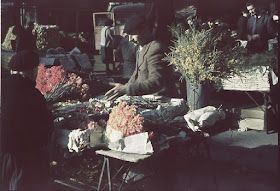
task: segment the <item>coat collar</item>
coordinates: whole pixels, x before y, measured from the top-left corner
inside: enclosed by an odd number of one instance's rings
[[[153,41],[151,41],[151,42],[143,46],[142,49],[139,49],[138,57],[138,61],[137,63],[139,68],[144,62],[144,58],[148,51]]]

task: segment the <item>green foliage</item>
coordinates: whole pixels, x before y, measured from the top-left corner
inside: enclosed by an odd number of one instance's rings
[[[243,58],[247,64],[246,67],[246,68],[250,68],[256,66],[269,66],[271,68],[276,68],[278,63],[278,56],[275,51],[271,50],[272,51],[265,51],[260,53],[256,53],[252,54],[244,55]]]

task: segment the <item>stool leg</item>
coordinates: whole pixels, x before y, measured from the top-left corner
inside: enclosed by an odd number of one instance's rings
[[[101,190],[100,189],[101,184],[103,176],[104,170],[106,163],[106,159],[104,156],[104,159],[101,173],[99,179],[99,181],[97,191]]]

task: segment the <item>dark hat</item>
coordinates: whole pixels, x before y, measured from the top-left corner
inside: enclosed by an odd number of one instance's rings
[[[11,59],[8,65],[9,69],[12,70],[21,71],[30,70],[34,68],[39,65],[39,56],[36,52],[29,50],[23,50],[14,55]]]
[[[146,25],[150,25],[149,24],[146,19],[144,15],[134,15],[130,17],[127,21],[125,25],[124,30],[123,32],[128,33],[126,34],[133,35],[138,34],[138,31]]]

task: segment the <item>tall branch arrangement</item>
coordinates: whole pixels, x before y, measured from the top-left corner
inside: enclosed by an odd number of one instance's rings
[[[164,59],[174,66],[175,71],[179,72],[181,75],[181,80],[185,79],[189,82],[201,84],[209,82],[215,82],[222,78],[226,78],[230,76],[234,73],[237,73],[239,66],[244,65],[244,60],[240,59],[240,55],[242,55],[245,50],[243,48],[236,45],[231,46],[231,44],[225,42],[228,40],[228,36],[227,31],[220,31],[216,33],[213,28],[207,29],[198,23],[200,22],[194,22],[194,24],[190,25],[190,28],[184,31],[177,27],[170,27],[172,34],[174,38],[174,45],[170,47],[170,51]]]

